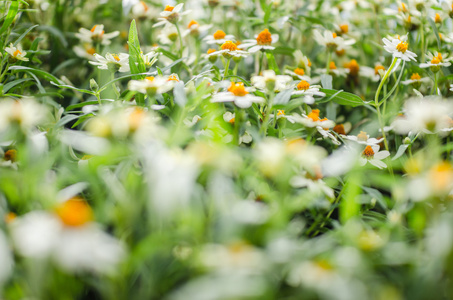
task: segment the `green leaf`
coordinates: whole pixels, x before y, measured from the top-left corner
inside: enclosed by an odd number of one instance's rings
[[[43,78],[52,82],[59,84],[60,81],[53,75],[49,73],[39,69],[29,68],[31,67],[17,66],[12,66],[7,70],[21,71],[31,73],[38,75]]]
[[[22,83],[26,81],[31,81],[34,79],[30,78],[25,78],[21,79],[18,79],[11,82],[9,82],[3,86],[3,92],[6,93],[12,88],[17,85]]]
[[[13,46],[16,46],[29,32],[38,26],[40,25],[35,25],[29,28],[21,35],[19,37],[13,44]]]
[[[272,9],[273,3],[270,3],[266,9],[264,17],[264,24],[267,25],[268,25],[269,20]]]
[[[319,90],[326,94],[327,100],[316,101],[319,103],[323,103],[326,102],[333,101],[341,105],[352,106],[354,107],[363,105],[367,104],[367,103],[363,101],[360,97],[354,94],[342,91],[339,91],[331,89],[321,89]]]
[[[96,94],[92,91],[84,89],[77,88],[69,85],[59,84],[57,84],[52,82],[50,83],[58,87],[62,88],[66,88],[78,91],[84,93],[92,95],[94,95]]]
[[[83,107],[89,105],[97,105],[100,103],[97,101],[87,101],[85,102],[79,103],[72,105],[68,106],[66,109],[66,111],[70,111],[74,109]],[[107,100],[101,100],[101,102],[110,103],[113,101]]]
[[[438,31],[437,27],[433,19],[428,17],[427,19],[428,19],[432,28],[437,41],[438,49],[442,48],[441,47],[440,37]]]
[[[275,58],[273,54],[269,52],[266,52],[266,55],[268,62],[269,69],[275,70],[274,71],[277,75],[280,74],[280,71],[278,66],[275,60]]]
[[[0,29],[0,35],[4,33],[12,23],[14,20],[18,11],[19,6],[19,2],[17,0],[15,1],[11,1],[11,3],[8,12],[1,28]]]
[[[47,25],[41,25],[39,28],[40,31],[46,31],[48,32],[60,41],[60,42],[63,47],[67,47],[68,45],[68,43],[62,31],[56,27]]]

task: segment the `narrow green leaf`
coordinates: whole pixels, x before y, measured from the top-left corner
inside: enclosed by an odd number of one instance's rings
[[[326,100],[322,100],[317,103],[325,103],[323,102],[333,101],[341,105],[353,106],[354,107],[363,105],[368,104],[362,100],[359,96],[347,92],[334,90],[332,89],[321,89],[319,90],[326,94],[326,97],[330,97]]]
[[[14,20],[18,11],[19,6],[19,2],[17,0],[9,2],[11,3],[7,14],[3,24],[1,28],[0,29],[0,35],[4,33],[12,23]]]
[[[3,92],[5,93],[9,91],[12,88],[17,85],[22,83],[26,81],[31,81],[34,79],[30,78],[24,78],[22,79],[18,79],[11,82],[6,83],[3,87]]]
[[[8,68],[10,69],[9,70],[19,71],[23,71],[32,73],[38,75],[43,78],[52,82],[59,84],[60,81],[53,75],[49,73],[39,69],[29,68],[31,67],[17,66],[12,66]]]
[[[30,31],[39,26],[40,25],[35,25],[27,29],[24,33],[19,36],[19,38],[12,44],[15,46],[27,35]]]

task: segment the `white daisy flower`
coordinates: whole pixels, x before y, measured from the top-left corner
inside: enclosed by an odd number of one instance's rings
[[[271,34],[268,29],[265,29],[257,35],[256,34],[255,39],[247,39],[243,41],[244,42],[237,47],[242,48],[248,48],[248,51],[252,53],[256,52],[260,50],[264,51],[265,50],[273,50],[276,48],[270,45],[278,42],[279,36],[276,34]]]
[[[153,51],[147,53],[146,54],[140,53],[140,55],[143,60],[144,64],[145,64],[146,68],[150,68],[151,67],[156,63],[158,59],[157,58],[159,55],[160,54]]]
[[[341,51],[342,50],[346,50],[352,45],[356,42],[355,41],[354,39],[345,40],[344,38],[339,36],[335,33],[327,30],[322,35],[318,30],[314,30],[313,34],[314,34],[315,39],[318,44],[322,45],[331,50]]]
[[[79,33],[74,34],[81,42],[88,43],[99,43],[103,45],[108,45],[112,42],[109,40],[119,35],[119,31],[115,31],[107,34],[104,31],[104,25],[100,24],[96,25],[94,25],[91,30],[85,29],[86,28],[81,28],[79,29]]]
[[[360,158],[359,159],[359,165],[363,166],[368,162],[373,165],[379,168],[380,169],[386,168],[387,166],[382,160],[386,158],[390,155],[389,151],[379,151],[380,146],[378,145],[367,145]]]
[[[48,111],[47,107],[39,103],[31,98],[24,98],[19,100],[15,100],[8,98],[0,98],[0,132],[9,130],[11,126],[16,126],[20,127],[23,132],[26,132],[38,125],[43,123],[46,119]]]
[[[360,131],[360,132],[357,136],[353,135],[341,135],[343,139],[344,139],[355,142],[359,144],[368,145],[376,145],[380,143],[384,140],[384,138],[378,139],[374,138],[370,138],[370,137],[366,132],[362,131]]]
[[[216,44],[221,45],[225,43],[227,41],[234,41],[236,40],[234,36],[232,35],[227,35],[224,31],[220,30],[217,30],[213,35],[209,35],[204,38],[203,41],[204,41],[208,44]]]
[[[152,77],[154,76],[149,76],[144,79],[140,80],[130,80],[128,84],[128,89],[132,91],[136,91],[145,94],[152,95],[165,93],[171,90],[174,86],[175,80],[168,78],[170,77],[160,76]]]
[[[317,126],[316,128],[320,134],[321,134],[324,139],[328,138],[329,139],[336,145],[341,145],[341,143],[333,133],[328,129],[326,129],[320,126]]]
[[[12,237],[16,249],[22,256],[32,258],[51,258],[63,269],[70,272],[90,271],[102,274],[108,274],[114,272],[117,265],[125,257],[125,251],[122,245],[117,239],[101,230],[97,224],[93,222],[93,214],[91,208],[83,201],[75,197],[58,205],[54,213],[42,211],[33,211],[21,217],[17,217],[9,224]]]
[[[304,74],[306,74],[303,68],[296,68],[293,70],[288,70],[290,69],[285,70],[285,74],[289,75],[293,78],[297,80],[304,80],[308,82],[312,82],[313,84],[313,79],[312,79],[308,76]]]
[[[289,121],[289,122],[294,124],[296,121],[297,117],[295,118],[291,115],[286,115],[285,110],[277,110],[277,120],[283,118]],[[274,114],[270,114],[270,119],[272,119],[276,116]]]
[[[107,53],[104,59],[104,57],[96,53],[95,52],[94,56],[97,61],[98,62],[94,62],[90,61],[89,63],[96,66],[100,69],[111,70],[109,71],[115,72],[119,71],[120,72],[128,72],[130,71],[129,60],[129,55],[124,53],[116,54]]]
[[[276,75],[274,70],[266,70],[262,72],[263,76],[252,76],[251,81],[252,85],[254,85],[257,89],[264,90],[272,90],[275,92],[279,92],[287,89],[289,84],[292,80],[291,76],[283,75]]]
[[[194,20],[190,20],[192,21],[188,24],[186,31],[185,32],[184,31],[185,35],[191,34],[190,35],[197,37],[204,34],[208,30],[214,26],[211,24],[204,25],[200,25],[199,23]]]
[[[405,114],[403,117],[398,117],[392,124],[395,132],[402,134],[406,134],[410,132],[431,134],[441,132],[452,127],[451,119],[453,112],[453,104],[450,102],[442,100],[438,97],[426,97],[424,98],[412,98],[406,101],[404,110]]]
[[[221,54],[228,59],[232,58],[233,57],[245,57],[249,55],[249,52],[241,50],[238,47],[234,42],[230,41],[225,41],[227,42],[223,43],[220,50],[212,52],[206,55],[207,59],[213,56],[217,56]]]
[[[423,77],[423,78],[417,73],[413,73],[410,78],[410,79],[402,81],[401,82],[402,84],[407,85],[411,84],[416,86],[420,86],[421,83],[426,83],[431,81],[431,79],[427,77]]]
[[[414,59],[418,56],[414,53],[408,50],[408,46],[409,46],[408,42],[406,42],[407,36],[403,36],[405,37],[397,38],[391,38],[391,40],[384,38],[382,39],[385,45],[384,44],[384,49],[395,57],[401,59],[405,61],[409,61],[411,60],[416,61],[416,59]]]
[[[335,63],[334,61],[330,61],[329,68],[329,74],[333,75],[337,77],[346,77],[349,73],[349,69],[345,68],[338,68]],[[316,69],[316,73],[319,74],[326,74],[327,70],[324,68],[320,68],[322,69]]]
[[[173,44],[178,38],[178,32],[176,26],[170,23],[167,23],[161,31],[157,37],[159,41],[160,44],[169,45],[169,44]]]
[[[9,47],[5,47],[5,50],[13,59],[23,61],[28,61],[30,60],[26,57],[25,57],[27,54],[27,52],[22,49],[20,45],[16,45],[18,46],[16,47],[12,45],[14,44],[10,43]]]
[[[298,67],[298,68],[303,69],[305,74],[310,75],[311,71],[311,67],[312,65],[310,59],[301,52],[301,50],[297,50],[293,53],[294,59],[295,57],[295,62]],[[303,73],[301,76],[304,75]],[[295,72],[296,74],[298,73],[296,72]]]
[[[294,121],[298,123],[302,124],[307,127],[318,127],[318,126],[322,128],[331,128],[335,126],[334,122],[326,118],[320,119],[319,115],[321,110],[317,109],[313,109],[308,115],[303,114],[302,116],[297,114],[293,114],[292,116]]]
[[[376,82],[380,81],[383,76],[384,75],[386,70],[385,67],[380,64],[376,64],[374,68],[373,68],[366,66],[361,66],[359,71],[359,75],[370,79],[374,82]]]
[[[95,60],[94,53],[95,55],[96,51],[94,47],[91,44],[87,43],[83,43],[82,46],[75,46],[73,49],[74,53],[78,56],[89,60]]]
[[[249,93],[255,89],[251,88],[246,88],[243,83],[237,83],[232,82],[227,92],[221,92],[217,93],[212,96],[211,102],[234,102],[235,105],[241,108],[246,108],[250,107],[254,103],[264,103],[264,98],[253,95]]]
[[[290,185],[294,188],[308,188],[309,191],[316,194],[323,194],[329,198],[334,198],[334,193],[333,189],[328,186],[327,185],[321,178],[310,178],[308,172],[304,172],[304,173],[298,176],[295,176],[290,179]]]
[[[138,1],[133,5],[131,9],[131,13],[133,18],[151,18],[155,15],[155,11],[151,9],[150,8],[144,1],[140,1],[136,0]]]
[[[181,20],[181,16],[185,15],[191,12],[189,11],[191,10],[182,11],[183,9],[184,3],[181,3],[177,5],[173,7],[174,6],[167,5],[164,10],[160,14],[160,18],[157,19],[161,22],[159,22],[153,25],[153,27],[156,27],[161,26],[167,24],[175,24],[179,21]]]
[[[314,96],[321,97],[325,97],[325,93],[318,91],[322,87],[318,85],[310,85],[307,81],[303,80],[296,85],[296,91],[292,92],[292,95],[302,96],[305,98],[305,102],[308,104],[313,104],[315,99]]]
[[[452,64],[448,61],[451,59],[443,59],[442,55],[443,54],[436,51],[437,52],[431,53],[427,53],[426,56],[427,57],[429,61],[427,63],[423,63],[419,64],[420,68],[431,68],[431,71],[436,72],[440,70],[440,67],[447,67],[451,65]]]

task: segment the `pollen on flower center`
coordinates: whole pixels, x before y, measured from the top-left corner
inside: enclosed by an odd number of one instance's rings
[[[151,76],[149,76],[145,78],[147,80],[151,82],[154,81],[155,77]]]
[[[120,61],[120,59],[118,55],[116,54],[112,54],[113,58],[117,61]]]
[[[223,44],[222,44],[221,48],[222,50],[237,51],[238,49],[236,44],[231,41],[227,41]]]
[[[334,39],[337,38],[337,34],[336,33],[332,33],[332,35]]]
[[[226,35],[226,33],[225,32],[221,30],[217,30],[213,35],[214,39],[218,40],[220,39],[224,39]]]
[[[362,153],[366,158],[373,158],[375,153],[374,152],[371,146],[368,145]]]
[[[348,24],[344,24],[339,26],[341,31],[343,34],[348,33],[349,29]]]
[[[355,59],[352,59],[347,65],[346,67],[349,69],[349,74],[353,76],[357,76],[359,72],[360,67],[359,66],[359,65]]]
[[[281,116],[285,115],[285,111],[283,110],[277,110],[277,116]]]
[[[207,54],[210,54],[216,52],[216,50],[214,49],[208,49]]]
[[[442,21],[440,16],[437,12],[435,15],[435,22],[437,23],[441,23]]]
[[[271,34],[268,29],[264,29],[263,31],[259,33],[256,39],[259,46],[260,45],[269,45],[272,43],[272,39]]]
[[[58,206],[55,211],[58,216],[65,225],[75,227],[81,226],[93,220],[93,213],[91,207],[84,201],[77,197],[68,200]]]
[[[163,10],[166,11],[173,11],[174,7],[169,5],[166,5],[165,9]]]
[[[400,52],[405,53],[407,51],[408,47],[408,43],[403,41],[399,43],[396,47],[396,49]]]
[[[381,65],[377,65],[376,67],[375,65],[375,75],[379,75],[379,70],[381,70],[385,71],[385,67]]]
[[[310,86],[310,85],[307,81],[303,80],[302,81],[301,80],[297,86],[297,89],[300,90],[308,90]]]
[[[331,61],[329,65],[329,69],[334,70],[332,69],[337,69],[336,64],[335,66],[335,62]]]
[[[417,73],[413,73],[410,78],[412,80],[420,80],[421,78],[421,76]]]
[[[175,81],[179,82],[179,80],[176,75],[171,75],[168,77],[168,81]]]
[[[300,76],[306,75],[305,74],[305,73],[304,69],[300,68],[296,68],[294,71],[294,73]]]
[[[17,151],[13,149],[9,149],[11,150],[6,151],[4,155],[4,159],[7,161],[15,162],[17,159]]]
[[[362,131],[360,131],[360,132],[357,136],[358,141],[366,141],[368,140],[368,136],[366,132]]]
[[[236,85],[233,81],[228,89],[228,91],[232,93],[236,96],[238,96],[242,97],[248,94],[249,93],[245,90],[244,83],[237,83]]]
[[[333,131],[339,134],[345,135],[346,134],[345,129],[343,124],[336,124],[338,125],[334,126]]]
[[[87,49],[86,52],[91,55],[93,55],[97,52],[96,51],[93,47],[91,47]]]
[[[17,57],[19,55],[23,53],[21,51],[17,49],[13,54],[14,57]]]
[[[308,118],[314,121],[318,121],[320,120],[319,116],[320,110],[318,109],[314,109],[307,115],[307,119]]]

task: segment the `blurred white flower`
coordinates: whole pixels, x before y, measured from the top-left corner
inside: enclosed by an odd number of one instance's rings
[[[182,16],[187,14],[190,13],[190,10],[182,11],[183,9],[184,3],[181,3],[175,6],[166,5],[165,9],[160,14],[160,18],[158,18],[159,22],[154,24],[153,27],[156,27],[168,24],[175,24],[182,19]]]
[[[341,135],[343,139],[355,142],[359,144],[368,145],[376,145],[384,141],[384,138],[377,139],[375,138],[370,138],[370,137],[366,132],[362,131],[360,131],[360,132],[357,136],[353,135]]]
[[[96,66],[100,69],[110,70],[112,72],[128,72],[130,71],[129,60],[129,55],[124,53],[116,54],[107,53],[104,59],[104,57],[96,53],[95,52],[94,57],[97,61],[98,62],[92,61],[89,62],[89,63]]]
[[[378,145],[372,145],[374,146],[367,145],[359,159],[359,163],[362,167],[363,166],[368,162],[373,165],[379,168],[380,169],[386,168],[387,166],[382,160],[386,158],[390,155],[389,151],[383,150],[385,151],[379,151],[380,146]]]
[[[115,31],[107,34],[104,31],[104,25],[100,24],[96,25],[94,25],[91,30],[89,30],[84,28],[80,28],[78,33],[75,34],[76,37],[80,39],[81,42],[88,43],[99,43],[103,45],[108,45],[112,42],[110,40],[115,37],[119,35],[119,31]]]
[[[262,51],[269,50],[273,50],[276,48],[275,47],[271,45],[277,42],[278,42],[279,38],[278,34],[271,34],[268,29],[265,29],[257,35],[256,34],[255,39],[247,39],[242,42],[242,43],[237,47],[241,49],[243,48],[247,48],[249,53],[253,53],[261,50]]]
[[[31,98],[25,98],[18,100],[14,100],[10,98],[0,98],[0,132],[4,130],[8,130],[9,127],[14,126],[18,126],[24,133],[36,126],[42,123],[46,120],[46,116],[48,112],[47,107],[39,103],[35,100]]]
[[[16,45],[18,46],[16,47],[12,45],[14,44],[10,43],[9,47],[5,47],[5,50],[13,59],[21,61],[28,61],[30,60],[26,57],[25,57],[27,54],[27,52],[22,49],[20,45]]]
[[[209,35],[204,38],[203,40],[208,44],[216,44],[221,45],[225,43],[226,41],[230,41],[234,42],[235,41],[235,37],[232,35],[227,35],[224,31],[220,30],[217,30],[213,35]]]
[[[246,108],[250,107],[254,103],[264,103],[264,98],[250,94],[250,92],[254,90],[253,88],[246,88],[242,82],[238,83],[231,82],[230,86],[226,92],[221,92],[217,93],[212,96],[211,102],[234,102],[235,105],[241,108]]]
[[[274,70],[266,70],[262,72],[263,76],[251,76],[251,82],[257,89],[271,91],[276,92],[280,92],[288,88],[289,83],[292,81],[292,77],[285,75],[276,75]]]

